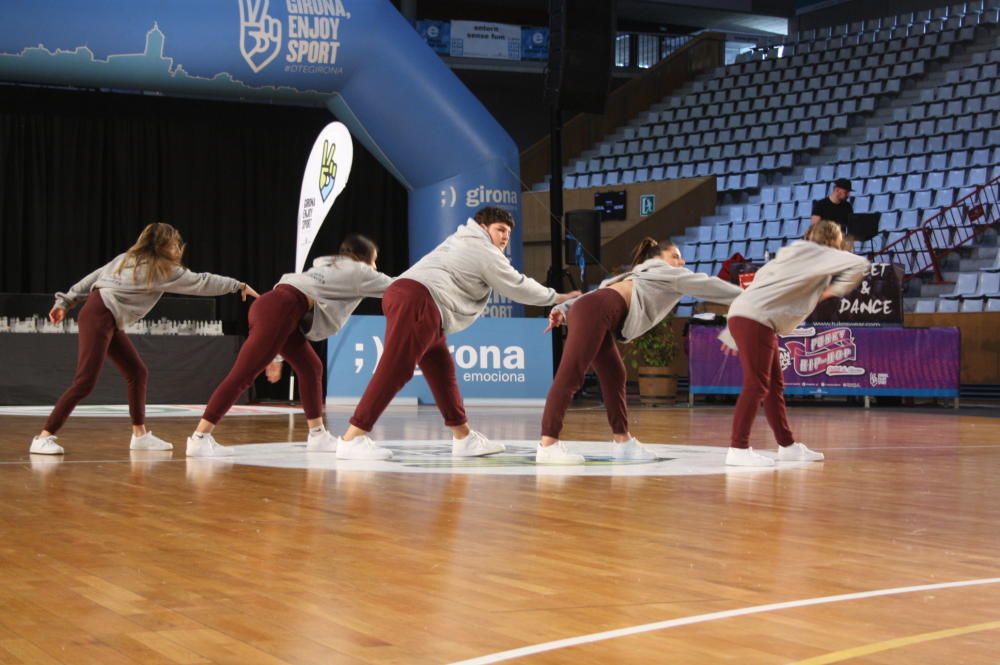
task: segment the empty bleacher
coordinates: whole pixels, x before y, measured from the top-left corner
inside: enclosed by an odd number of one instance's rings
[[[828,194],[835,177],[852,178],[855,212],[881,212],[880,235],[858,250],[875,251],[898,238],[927,218],[1000,174],[1000,32],[997,28],[1000,0],[966,3],[805,32],[741,57],[741,62],[711,72],[644,113],[565,167],[564,188],[604,187],[627,183],[710,175],[716,178],[720,206],[682,239],[684,255],[692,269],[715,274],[724,260],[736,252],[759,261],[802,233],[809,223],[812,201]],[[988,289],[956,292],[954,298],[910,298],[907,307],[927,310],[927,299],[950,311],[995,311],[994,297]],[[996,248],[985,246],[985,260],[995,259]],[[689,303],[684,301],[679,314],[686,314]]]

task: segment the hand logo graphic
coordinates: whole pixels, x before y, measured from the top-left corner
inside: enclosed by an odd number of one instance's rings
[[[282,34],[282,23],[268,15],[269,0],[238,0],[240,13],[240,47],[242,55],[254,73],[258,73],[276,57],[281,48]]]
[[[335,182],[337,170],[337,166],[334,160],[334,155],[336,148],[336,144],[324,140],[319,177],[319,186],[322,200],[325,201],[333,190]]]

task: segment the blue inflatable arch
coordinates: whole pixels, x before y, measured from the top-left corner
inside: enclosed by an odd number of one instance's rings
[[[128,0],[35,0],[0,4],[0,80],[158,91],[171,94],[326,105],[377,158],[409,189],[409,256],[413,262],[449,234],[481,205],[494,204],[508,209],[520,220],[519,156],[511,138],[387,0]],[[511,243],[512,260],[519,267],[523,261],[520,224]]]

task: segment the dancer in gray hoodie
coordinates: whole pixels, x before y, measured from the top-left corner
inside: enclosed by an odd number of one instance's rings
[[[796,440],[788,422],[783,393],[783,380],[776,335],[788,335],[812,312],[821,300],[833,297],[842,297],[850,293],[863,278],[870,262],[840,248],[845,245],[841,229],[835,221],[822,220],[809,228],[804,238],[779,250],[775,258],[756,273],[752,283],[730,306],[727,329],[720,335],[724,350],[738,350],[743,377],[743,385],[735,407],[730,448],[727,453],[726,464],[733,466],[774,467],[775,461],[754,451],[748,444],[751,428],[762,401],[767,420],[779,445],[777,461],[822,461],[824,456]]]
[[[291,364],[299,379],[303,406],[309,430],[306,449],[311,452],[337,452],[336,439],[326,430],[323,420],[322,362],[308,341],[320,341],[336,334],[365,297],[380,298],[393,279],[376,270],[377,247],[369,238],[353,233],[342,241],[337,257],[319,257],[308,271],[283,275],[274,289],[262,295],[249,312],[249,334],[232,369],[212,394],[197,428],[187,442],[187,455],[191,457],[231,456],[232,448],[216,443],[212,433],[216,425],[278,352]]]
[[[419,365],[448,427],[454,435],[452,453],[457,456],[478,456],[502,452],[504,447],[469,428],[446,339],[447,335],[465,329],[481,315],[493,290],[516,301],[533,305],[556,305],[579,293],[559,294],[513,269],[503,250],[508,244],[514,221],[509,212],[494,206],[481,209],[452,235],[393,282],[383,295],[383,308],[386,318],[384,353],[350,421],[350,427],[337,444],[337,457],[343,459],[388,459],[392,451],[376,446],[368,435],[381,413],[413,375],[415,366]]]
[[[614,458],[636,460],[653,460],[657,456],[638,442],[629,432],[626,399],[626,370],[615,341],[631,342],[661,322],[685,295],[728,305],[741,293],[741,289],[720,279],[686,269],[679,248],[671,241],[660,242],[647,237],[634,249],[632,269],[605,281],[597,289],[552,309],[548,331],[568,321],[569,333],[559,367],[547,397],[542,420],[542,439],[536,451],[536,464],[583,464],[584,456],[568,451],[559,440],[564,416],[573,396],[582,384],[587,368],[592,365],[598,375],[612,433]]]
[[[147,372],[145,365],[123,329],[145,316],[165,293],[211,296],[240,292],[243,299],[259,295],[246,284],[235,279],[207,273],[193,273],[180,264],[185,245],[179,232],[169,224],[154,223],[146,226],[133,246],[125,253],[85,277],[66,292],[59,292],[48,317],[54,323],[61,323],[68,311],[81,301],[87,301],[79,314],[79,347],[77,367],[73,382],[58,400],[41,433],[32,440],[30,452],[34,454],[63,454],[64,450],[56,441],[56,434],[77,404],[90,394],[95,386],[106,357],[110,357],[126,379],[133,434],[130,445],[132,450],[170,450],[172,445],[148,432],[144,425]]]

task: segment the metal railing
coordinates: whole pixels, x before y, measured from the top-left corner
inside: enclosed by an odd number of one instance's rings
[[[693,39],[693,35],[671,35],[652,33],[619,32],[616,36],[615,43],[615,69],[648,69],[667,57],[670,53],[679,48]]]
[[[943,209],[900,237],[888,243],[880,250],[870,254],[870,259],[901,264],[907,277],[932,271],[938,283],[944,282],[941,261],[943,256],[971,242],[988,228],[1000,222],[1000,175],[948,207]]]

